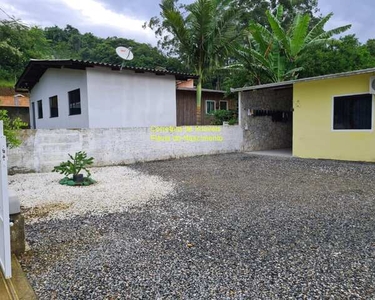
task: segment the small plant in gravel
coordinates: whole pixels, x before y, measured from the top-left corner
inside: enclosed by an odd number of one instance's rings
[[[93,165],[94,157],[88,157],[86,152],[82,151],[78,151],[80,152],[75,153],[74,157],[68,153],[70,160],[63,162],[58,166],[55,166],[52,172],[56,172],[67,176],[58,182],[63,185],[74,186],[87,186],[95,183],[95,181],[91,178],[91,174],[87,166]],[[86,177],[80,172],[84,171],[88,174]]]

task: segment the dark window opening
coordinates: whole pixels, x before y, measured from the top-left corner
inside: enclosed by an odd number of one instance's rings
[[[336,97],[334,99],[334,122],[333,126],[334,130],[372,130],[372,100],[373,96],[370,94],[362,94],[364,95],[359,95]]]
[[[220,110],[228,110],[228,102],[226,101],[220,101],[219,106],[220,104]]]
[[[38,114],[38,118],[41,119],[43,118],[43,113],[42,100],[38,100],[37,102]]]
[[[69,100],[69,115],[77,115],[81,114],[81,102],[80,93],[80,89],[78,89],[68,92]]]
[[[50,104],[50,116],[51,118],[58,117],[58,97],[56,96],[54,96],[49,98]]]

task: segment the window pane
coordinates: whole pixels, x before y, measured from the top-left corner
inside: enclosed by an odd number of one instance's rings
[[[220,110],[227,110],[227,102],[225,101],[220,101]]]
[[[42,100],[38,100],[37,102],[38,108],[38,118],[41,119],[43,118],[43,111],[42,104]]]
[[[339,130],[355,130],[372,129],[372,95],[368,94],[363,95],[359,95],[339,97],[334,97],[334,129]]]
[[[69,114],[72,115],[76,115],[81,114],[81,104],[80,93],[80,89],[76,89],[78,90],[71,91],[68,93],[69,99]]]
[[[54,96],[49,98],[50,102],[50,116],[51,118],[58,117],[58,97],[56,96]]]
[[[213,101],[206,101],[206,113],[209,114],[213,113],[215,110],[215,102]]]

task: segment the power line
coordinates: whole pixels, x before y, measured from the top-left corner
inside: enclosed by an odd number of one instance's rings
[[[0,11],[1,11],[10,19],[15,22],[25,26],[29,27],[31,26],[27,24],[16,19],[15,18],[15,17],[8,14],[4,9],[0,7]]]
[[[0,7],[0,10],[9,18],[14,21],[16,21],[14,17],[10,16],[5,10]]]

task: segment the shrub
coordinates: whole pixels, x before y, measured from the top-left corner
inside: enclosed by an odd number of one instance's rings
[[[230,125],[234,125],[238,123],[238,118],[237,111],[233,110],[217,110],[213,113],[214,119],[211,125],[223,125],[223,122],[228,122],[229,124]]]
[[[18,132],[21,128],[27,127],[28,124],[24,122],[18,117],[12,120],[10,119],[8,115],[8,111],[4,110],[0,110],[0,118],[3,122],[4,135],[6,138],[7,146],[11,148],[17,147],[21,144],[21,140],[19,139]]]
[[[90,185],[96,182],[91,178],[91,174],[89,170],[88,171],[88,166],[93,165],[94,157],[88,157],[86,152],[81,151],[76,153],[75,153],[74,157],[68,153],[70,160],[63,162],[58,166],[55,166],[52,172],[57,172],[66,176],[65,178],[60,181],[60,184],[67,185]],[[85,178],[81,173],[80,175],[81,171],[84,171],[88,174]]]

